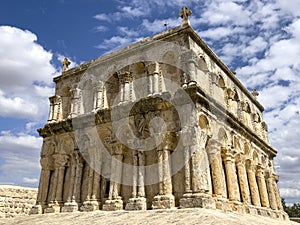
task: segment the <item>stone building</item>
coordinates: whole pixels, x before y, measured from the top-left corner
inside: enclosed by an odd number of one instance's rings
[[[166,31],[68,70],[68,64],[64,64],[62,74],[54,79],[56,85],[55,96],[50,97],[50,110],[49,119],[45,126],[38,130],[43,139],[40,162],[42,167],[37,202],[30,213],[46,213],[103,210],[135,210],[202,207],[269,216],[276,218],[288,219],[283,210],[277,184],[279,176],[275,173],[273,160],[277,152],[268,142],[267,124],[263,121],[263,107],[256,99],[258,93],[254,90],[250,93],[237,78],[234,72],[225,65],[190,26],[188,17],[192,12],[184,6],[181,12],[182,25]]]

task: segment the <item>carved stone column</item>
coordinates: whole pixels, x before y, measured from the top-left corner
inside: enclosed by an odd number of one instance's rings
[[[134,101],[135,99],[135,95],[133,87],[133,76],[131,72],[127,71],[121,71],[118,73],[118,77],[120,82],[121,88],[120,92],[121,94],[120,99],[120,103],[122,103],[130,101]]]
[[[279,179],[277,174],[273,173],[272,175],[273,179],[272,182],[273,180],[273,187],[276,199],[276,203],[277,203],[278,210],[283,210],[283,208],[280,196],[278,187],[277,183],[278,179]]]
[[[53,96],[49,98],[50,106],[49,114],[48,118],[48,122],[53,122],[54,118],[54,104],[55,96]]]
[[[61,210],[63,212],[73,212],[78,211],[78,205],[75,200],[75,196],[73,195],[76,181],[76,174],[77,160],[77,156],[75,156],[79,153],[74,153],[70,161],[70,170],[71,168],[70,177],[70,181],[69,186],[67,192],[67,202],[64,203],[64,205]]]
[[[226,173],[226,177],[228,192],[229,200],[232,201],[240,201],[239,187],[238,186],[237,175],[236,173],[234,159],[230,149],[226,149],[228,150],[225,150],[224,161]]]
[[[255,167],[249,159],[246,163],[246,167],[247,171],[249,185],[250,189],[251,197],[252,204],[255,206],[261,206],[259,192],[255,174],[256,172]]]
[[[108,105],[106,91],[105,85],[100,81],[95,87],[94,90],[94,111],[96,111],[100,109],[103,109],[108,108]]]
[[[52,191],[50,199],[50,203],[48,204],[48,208],[45,209],[45,213],[55,213],[60,212],[61,208],[61,206],[63,203],[63,193],[64,177],[65,167],[68,159],[67,155],[56,154],[56,155],[52,156],[54,157],[54,161],[55,167],[53,183],[50,185],[54,185],[52,187]]]
[[[259,191],[261,201],[261,205],[264,207],[270,207],[268,196],[266,184],[264,173],[264,168],[260,165],[258,165],[256,174],[257,180]]]
[[[274,178],[271,173],[272,172],[267,172],[266,175],[266,183],[267,189],[269,200],[270,206],[273,210],[277,210],[277,204],[275,192],[273,184],[274,182]]]
[[[221,143],[215,140],[210,140],[208,145],[208,149],[207,149],[209,161],[211,169],[211,173],[213,190],[213,196],[216,202],[216,208],[220,209],[227,210],[231,209],[231,206],[229,204],[227,197],[227,193],[225,176],[224,169],[222,164],[221,149]]]
[[[186,81],[187,85],[193,85],[197,84],[196,79],[196,67],[197,63],[196,60],[197,56],[192,52],[188,51],[190,52],[184,53],[183,52],[183,57],[182,57],[184,65],[185,65],[186,71],[185,69],[186,73],[185,75],[186,77]]]
[[[49,98],[50,102],[50,110],[49,115],[48,122],[55,122],[61,120],[63,115],[62,112],[62,100],[60,96],[56,95]]]
[[[148,93],[149,95],[153,95],[161,93],[165,91],[165,86],[164,82],[160,69],[159,63],[157,62],[154,63],[147,66],[148,72],[148,82],[149,80],[148,89]]]
[[[240,188],[242,200],[245,204],[250,205],[251,203],[250,193],[248,181],[246,169],[245,160],[241,157],[240,156],[237,160],[236,165],[237,167],[238,177]]]
[[[221,152],[224,152],[223,160],[224,160],[225,169],[226,173],[226,177],[228,193],[229,200],[231,204],[233,210],[239,212],[244,213],[245,210],[241,202],[240,196],[239,185],[237,177],[237,174],[235,162],[232,151],[233,150],[229,148]]]
[[[158,160],[158,170],[160,183],[159,184],[159,195],[155,196],[152,202],[152,208],[155,209],[166,209],[175,207],[175,198],[173,194],[172,193],[172,188],[171,171],[170,152],[174,150],[174,146],[176,135],[175,133],[169,132],[171,133],[166,133],[165,136],[164,140],[161,145],[157,148]]]
[[[210,143],[208,151],[209,160],[211,168],[211,173],[213,185],[213,192],[216,197],[227,198],[227,194],[225,176],[222,164],[221,149],[221,144],[216,141],[210,141]]]
[[[84,113],[83,103],[82,98],[82,91],[76,86],[74,86],[71,90],[71,111],[69,117],[72,118],[76,117],[76,116]]]
[[[45,157],[46,158],[41,158],[40,162],[42,169],[40,177],[39,187],[38,190],[38,194],[36,204],[31,209],[29,214],[42,214],[43,212],[42,208],[47,205],[47,199],[48,191],[50,180],[50,168],[51,164],[50,159]]]
[[[94,166],[96,165],[86,165],[88,168],[88,178],[87,195],[85,200],[80,208],[80,210],[85,212],[94,211],[99,209],[99,204],[97,198],[97,192],[100,188],[100,178],[99,174],[95,171],[94,170]]]
[[[180,208],[191,208],[195,207],[210,208],[216,208],[215,202],[212,198],[211,194],[209,194],[211,187],[210,179],[209,162],[208,157],[205,148],[204,150],[207,141],[207,137],[206,133],[202,132],[198,126],[194,126],[182,132],[182,136],[184,148],[185,160],[185,193],[180,200]]]
[[[143,151],[141,150],[135,150],[133,156],[133,167],[134,165],[133,172],[133,184],[132,189],[133,187],[132,197],[131,197],[126,205],[126,210],[146,210],[147,208],[147,202],[145,196],[145,189],[144,185],[145,173],[145,167],[144,169],[145,163],[145,156]]]
[[[122,210],[123,208],[123,201],[121,196],[120,196],[122,177],[122,173],[123,165],[122,167],[123,159],[123,155],[124,149],[123,151],[124,146],[122,144],[118,143],[113,143],[113,152],[111,164],[111,178],[108,201],[106,200],[103,206],[103,210],[105,211],[109,211]]]
[[[234,89],[230,88],[228,88],[227,91],[227,100],[228,110],[236,116],[237,116],[237,102],[235,98],[236,94],[236,91]]]
[[[72,168],[71,174],[73,174],[75,171],[75,174],[71,182],[70,183],[74,185],[70,185],[70,201],[68,196],[68,201],[65,203],[63,209],[62,207],[62,212],[73,212],[78,211],[78,204],[80,204],[81,199],[80,194],[81,196],[81,184],[82,180],[83,164],[84,160],[80,154],[78,153],[80,152],[76,152],[73,154],[73,158],[71,166]]]

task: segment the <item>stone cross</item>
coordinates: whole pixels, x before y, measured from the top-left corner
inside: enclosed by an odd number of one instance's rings
[[[65,72],[68,68],[71,63],[71,62],[68,58],[64,58],[64,59],[62,63],[62,72]]]
[[[255,88],[254,89],[253,88],[251,93],[256,99],[259,94]]]
[[[192,13],[192,12],[188,7],[184,6],[183,5],[182,10],[179,14],[179,16],[183,19],[182,21],[182,25],[181,25],[182,27],[187,25],[191,25],[190,24],[188,17],[193,14]]]

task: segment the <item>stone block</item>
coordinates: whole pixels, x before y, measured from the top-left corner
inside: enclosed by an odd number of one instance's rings
[[[225,211],[232,211],[232,208],[230,204],[228,199],[222,198],[216,197],[218,198],[214,198],[216,205],[216,209],[219,209]]]
[[[123,210],[123,201],[121,199],[118,199],[114,200],[106,200],[103,206],[103,211],[112,211]]]
[[[59,204],[55,203],[53,204],[49,204],[49,207],[47,208],[45,208],[44,213],[59,213],[61,210],[61,208]]]
[[[152,209],[167,209],[174,208],[175,206],[175,197],[172,195],[158,195],[154,197],[152,204]]]
[[[127,204],[126,205],[125,210],[146,210],[147,208],[147,203],[146,198],[142,197],[137,197],[139,198],[130,198]]]
[[[61,212],[74,212],[78,211],[78,204],[74,201],[70,202],[65,203],[61,210]]]
[[[197,193],[195,194],[184,194],[182,198],[180,200],[180,208],[195,208],[197,207],[211,209],[216,209],[216,204],[212,197],[210,195],[203,193]]]
[[[80,211],[87,212],[98,210],[99,210],[99,203],[95,200],[91,200],[93,201],[85,201],[81,207],[80,206]]]

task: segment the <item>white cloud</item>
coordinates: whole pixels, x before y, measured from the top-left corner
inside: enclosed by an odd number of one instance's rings
[[[36,178],[32,178],[24,177],[22,181],[23,183],[30,184],[37,184],[38,183],[38,179]]]
[[[37,43],[37,36],[29,31],[7,26],[0,26],[0,37],[1,35],[0,44],[0,89],[5,91],[14,87],[14,88],[31,85],[35,80],[50,85],[52,81],[52,76],[56,71],[50,62],[52,58],[52,53],[44,50],[42,46]]]
[[[22,30],[18,28],[7,26],[0,26],[0,81],[0,116],[5,117],[14,117],[40,120],[47,113],[48,107],[47,108],[49,93],[53,92],[52,83],[52,79],[56,72],[55,67],[50,63],[52,59],[52,54],[50,51],[46,51],[42,46],[37,43],[37,36],[31,32],[26,30]]]
[[[96,32],[104,32],[108,30],[108,27],[102,25],[98,25],[100,26],[97,26],[93,29],[95,33]]]
[[[14,135],[9,132],[3,132],[2,130],[0,138],[0,147],[1,145],[0,157],[3,162],[2,165],[0,162],[0,183],[24,184],[28,185],[37,186],[37,178],[40,170],[39,161],[39,153],[41,148],[42,142],[42,138],[26,134],[20,134]],[[23,180],[24,177],[29,177],[32,179],[30,183],[29,180]],[[35,178],[35,184],[33,181]]]
[[[101,49],[105,49],[105,50],[109,49],[112,50],[118,48],[120,48],[133,42],[134,41],[130,38],[123,37],[119,36],[114,36],[109,39],[105,39],[102,44],[97,45],[96,48]]]

